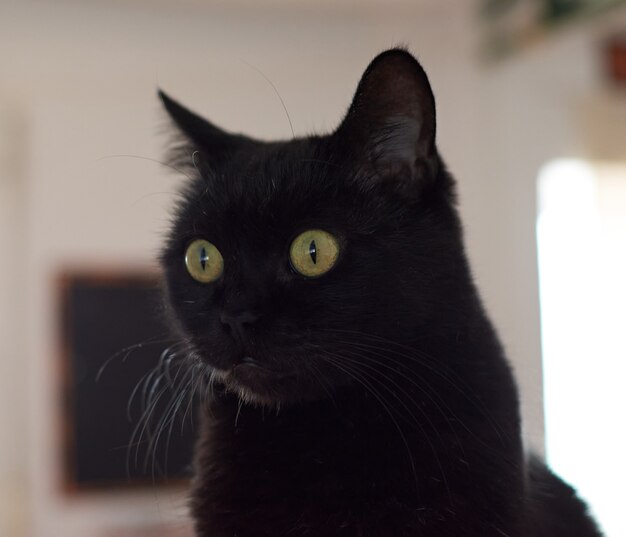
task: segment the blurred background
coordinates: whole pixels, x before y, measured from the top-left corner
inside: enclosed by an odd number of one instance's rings
[[[621,503],[626,473],[625,393],[626,213],[626,2],[617,0],[179,0],[0,1],[0,535],[15,537],[124,537],[189,535],[184,474],[189,431],[169,426],[172,451],[183,454],[169,480],[160,464],[142,464],[146,450],[128,453],[140,411],[125,408],[131,390],[141,384],[142,367],[152,368],[162,350],[162,328],[143,321],[154,300],[152,283],[158,270],[157,253],[181,177],[160,164],[167,141],[167,123],[155,96],[157,86],[225,128],[266,139],[291,137],[290,125],[272,84],[279,90],[297,135],[333,129],[343,115],[365,65],[381,50],[402,43],[418,56],[429,74],[437,100],[439,146],[458,182],[469,256],[487,308],[499,330],[520,385],[526,445],[540,452],[587,499],[609,537],[626,536]],[[94,382],[100,364],[119,350],[113,373]],[[106,466],[120,452],[127,467]],[[117,434],[123,441],[111,448],[102,443]]]

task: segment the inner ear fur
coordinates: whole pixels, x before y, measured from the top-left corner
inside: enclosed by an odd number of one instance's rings
[[[166,111],[178,129],[183,138],[181,143],[172,148],[170,159],[179,165],[192,164],[197,167],[199,162],[204,166],[212,168],[231,157],[243,148],[249,147],[257,142],[250,138],[239,134],[235,134],[225,131],[182,105],[170,97],[166,93],[159,89],[158,94]]]
[[[382,53],[370,63],[360,81],[351,104],[344,120],[335,133],[342,144],[348,147],[352,155],[365,161],[374,169],[378,176],[386,179],[399,178],[408,181],[414,181],[425,174],[433,173],[437,161],[435,140],[436,126],[435,101],[426,73],[416,59],[404,49],[393,49]]]

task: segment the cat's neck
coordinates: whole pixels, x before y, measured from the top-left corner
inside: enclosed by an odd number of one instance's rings
[[[226,513],[246,511],[248,505],[263,504],[262,518],[285,509],[290,512],[316,505],[325,512],[387,501],[438,511],[441,502],[448,503],[451,497],[460,497],[468,482],[479,481],[494,491],[494,499],[521,496],[521,447],[517,436],[512,437],[480,406],[482,401],[459,397],[459,404],[471,407],[471,412],[456,414],[433,395],[417,394],[412,406],[380,388],[375,392],[356,386],[336,394],[334,399],[283,406],[280,410],[243,405],[233,394],[223,394],[215,399],[205,414],[205,424],[196,457],[196,490],[204,491],[196,496],[196,513],[209,513],[230,525]],[[482,509],[486,506],[467,504],[458,508]]]

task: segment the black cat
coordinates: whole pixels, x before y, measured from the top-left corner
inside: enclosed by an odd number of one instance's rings
[[[522,448],[516,387],[494,330],[486,316],[468,268],[455,201],[454,183],[435,148],[435,101],[425,72],[408,52],[395,48],[376,57],[366,70],[343,122],[332,134],[268,143],[222,131],[161,93],[164,105],[184,137],[171,160],[191,174],[162,257],[168,302],[177,331],[189,350],[189,363],[205,377],[204,427],[196,447],[193,512],[199,537],[321,537],[600,536],[575,492],[536,460],[526,458]]]

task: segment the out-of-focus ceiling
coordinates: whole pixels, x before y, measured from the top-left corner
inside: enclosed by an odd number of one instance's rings
[[[279,8],[289,10],[315,11],[360,12],[367,11],[386,12],[384,11],[395,12],[402,10],[417,12],[439,13],[454,11],[466,11],[469,5],[477,6],[476,0],[121,0],[126,4],[143,4],[152,6],[187,7],[201,10],[215,8],[241,9],[245,8],[256,9],[274,9]]]

